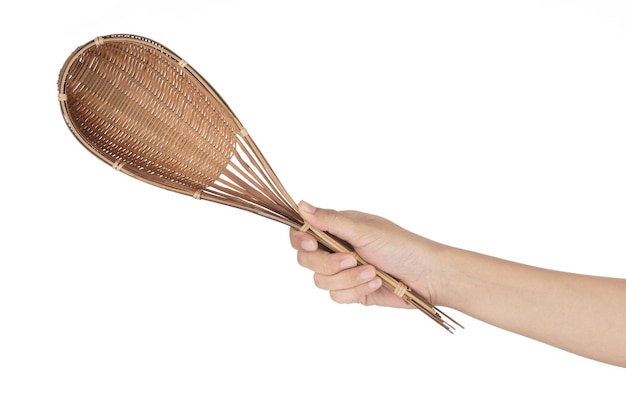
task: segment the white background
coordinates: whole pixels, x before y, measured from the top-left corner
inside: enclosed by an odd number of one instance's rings
[[[473,1],[419,2],[315,1],[99,2],[55,1],[2,5],[2,192],[0,260],[0,400],[71,400],[412,399],[624,399],[625,370],[573,355],[484,324],[452,310],[445,310],[467,327],[451,336],[417,311],[337,305],[313,285],[311,273],[297,265],[285,226],[247,213],[170,193],[115,172],[84,150],[66,128],[57,103],[56,79],[63,62],[76,47],[107,33],[135,33],[159,41],[189,62],[215,86],[251,133],[293,197],[325,207],[356,209],[383,215],[413,231],[442,242],[538,266],[590,274],[626,277],[625,214],[626,6],[621,1]]]

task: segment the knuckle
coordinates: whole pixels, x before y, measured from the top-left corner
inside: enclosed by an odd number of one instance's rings
[[[329,295],[332,300],[337,303],[341,304],[348,303],[339,295],[341,294],[337,291],[329,291]]]
[[[312,262],[312,256],[310,252],[298,251],[296,254],[296,259],[298,260],[298,264],[303,267],[305,267],[308,269],[314,270],[315,264],[313,260]]]
[[[322,272],[326,273],[327,274],[333,274],[337,272],[337,267],[335,266],[333,254],[326,253],[324,257],[324,260],[322,266]]]
[[[296,244],[297,232],[295,229],[291,228],[289,231],[289,237],[291,245],[294,248],[296,248]]]
[[[332,209],[328,209],[327,212],[327,222],[329,226],[333,226],[333,225],[337,219],[339,212],[336,210]]]
[[[322,277],[321,275],[316,273],[313,277],[314,283],[317,288],[323,289],[323,282]]]
[[[305,267],[309,267],[308,259],[308,255],[306,253],[302,252],[298,251],[300,252],[297,252],[297,261],[300,266]]]

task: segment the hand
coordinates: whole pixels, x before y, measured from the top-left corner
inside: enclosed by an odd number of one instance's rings
[[[350,243],[357,253],[371,265],[358,266],[353,254],[347,253],[329,253],[319,249],[317,241],[312,235],[291,229],[290,238],[292,246],[298,251],[297,255],[299,264],[314,271],[314,282],[320,288],[329,291],[332,299],[339,303],[360,303],[364,305],[374,305],[398,307],[411,307],[391,291],[383,287],[381,279],[377,277],[374,266],[394,276],[432,303],[436,299],[433,276],[432,254],[440,245],[408,231],[381,217],[354,211],[339,211],[316,208],[305,202],[300,202],[299,207],[304,218],[311,226],[330,233]]]

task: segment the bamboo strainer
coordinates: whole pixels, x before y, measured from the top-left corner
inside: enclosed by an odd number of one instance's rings
[[[297,205],[289,195],[247,131],[226,103],[207,81],[185,61],[163,45],[141,36],[124,34],[99,37],[76,49],[65,62],[58,79],[58,98],[65,121],[76,138],[93,154],[117,170],[150,184],[199,199],[215,202],[251,212],[313,235],[323,247],[333,252],[354,252],[349,245],[327,233],[310,227],[299,214]],[[450,332],[460,325],[401,282],[383,271],[376,270],[384,286],[431,318]],[[357,255],[358,264],[368,263]]]

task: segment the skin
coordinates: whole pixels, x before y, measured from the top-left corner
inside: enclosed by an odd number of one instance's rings
[[[380,278],[376,277],[374,266],[396,277],[435,305],[448,307],[505,330],[525,336],[587,358],[626,368],[626,279],[590,276],[552,270],[526,265],[449,246],[435,242],[406,230],[384,218],[355,211],[340,211],[316,208],[305,202],[299,202],[300,211],[305,220],[315,228],[329,232],[349,242],[358,254],[373,265],[358,265],[353,255],[346,253],[328,253],[319,249],[317,241],[311,235],[290,229],[290,241],[297,253],[298,263],[314,272],[314,281],[317,287],[328,291],[335,302],[405,308],[410,306],[382,286]]]

